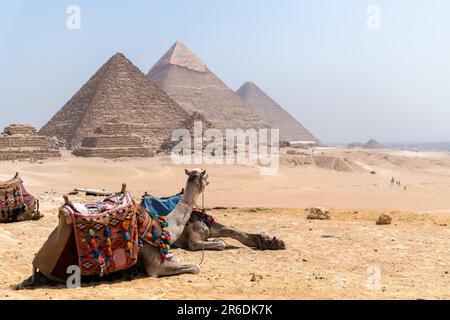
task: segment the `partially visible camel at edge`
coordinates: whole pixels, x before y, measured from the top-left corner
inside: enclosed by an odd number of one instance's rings
[[[167,216],[168,230],[174,242],[181,235],[195,205],[199,195],[203,192],[208,183],[208,177],[205,170],[198,169],[184,170],[188,176],[184,195],[182,199],[171,213]],[[160,253],[158,248],[146,242],[145,242],[139,253],[139,260],[146,272],[148,276],[156,277],[177,275],[185,273],[196,274],[200,273],[200,267],[196,264],[181,264],[179,260],[174,257],[168,260],[162,261]],[[40,285],[46,285],[54,283],[34,268],[32,276],[17,286],[16,289],[22,289]],[[60,210],[66,210],[63,206]]]
[[[32,220],[38,220],[44,217],[44,215],[40,213],[39,208],[39,203],[37,200],[33,205],[29,207],[24,203],[24,209],[19,211],[18,213],[14,213],[12,210],[8,211],[8,210],[0,212],[0,223],[22,222]],[[17,171],[15,175],[11,180],[5,182],[9,182],[19,177],[19,173]]]

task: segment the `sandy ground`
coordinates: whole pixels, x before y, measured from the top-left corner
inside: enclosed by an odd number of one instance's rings
[[[39,162],[4,162],[0,164],[0,178],[10,178],[18,169],[30,192],[39,197],[44,218],[39,221],[0,225],[0,299],[238,299],[358,299],[399,298],[414,299],[450,299],[450,197],[444,196],[450,192],[450,156],[446,154],[405,154],[386,151],[367,151],[325,150],[326,154],[348,159],[368,170],[375,170],[376,175],[364,170],[352,173],[321,169],[311,166],[292,167],[282,166],[277,176],[261,176],[258,168],[242,166],[207,166],[211,183],[206,192],[207,207],[221,206],[229,208],[213,212],[218,220],[246,231],[274,234],[286,242],[287,251],[261,252],[244,247],[231,240],[241,248],[222,252],[206,252],[201,274],[157,279],[145,278],[92,285],[77,289],[67,289],[63,287],[21,291],[14,291],[11,287],[29,276],[33,257],[57,223],[57,208],[62,202],[61,195],[77,187],[91,187],[119,190],[121,182],[126,182],[131,193],[137,200],[145,191],[158,195],[169,195],[179,192],[185,182],[183,166],[173,166],[168,158],[135,159],[129,160],[78,159],[65,154],[62,159]],[[331,219],[326,221],[307,220],[305,209],[312,206],[323,206],[331,209]],[[175,253],[188,263],[199,263],[202,253],[191,253],[176,249]],[[375,220],[382,213],[392,213],[394,223],[387,226],[375,226]],[[401,181],[401,187],[390,185],[391,176]],[[257,281],[251,281],[254,272]]]

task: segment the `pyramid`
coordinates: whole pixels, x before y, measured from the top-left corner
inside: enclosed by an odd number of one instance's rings
[[[204,115],[207,120],[217,129],[236,128],[248,129],[249,128],[267,128],[268,124],[261,120],[255,112],[232,90],[212,72],[208,68],[199,58],[180,42],[176,42],[160,59],[151,69],[147,76],[164,91],[185,110],[190,114],[196,111]]]
[[[124,55],[117,53],[104,64],[91,78],[53,117],[39,132],[44,135],[54,136],[65,141],[74,148],[120,148],[122,142],[124,148],[143,148],[138,138],[129,139],[127,143],[123,138],[133,134],[137,135],[145,141],[147,146],[156,149],[189,115],[173,101],[170,97],[154,84],[135,66]],[[88,150],[85,154],[92,154],[92,150]]]
[[[20,124],[12,124],[5,128],[4,132],[0,136],[0,161],[7,160],[18,160],[27,159],[42,160],[50,158],[61,157],[59,151],[53,149],[46,137],[38,135],[35,128],[30,125]]]
[[[195,111],[182,123],[180,124],[179,128],[188,130],[192,139],[193,139],[194,135],[194,130],[195,122],[201,122],[202,128],[202,137],[208,129],[213,129],[213,126],[202,114]],[[180,142],[178,141],[171,141],[171,137],[168,137],[161,145],[160,150],[169,154],[175,146]],[[208,141],[202,141],[202,149],[210,142]],[[194,149],[194,144],[191,139],[192,147]]]
[[[287,112],[264,92],[252,82],[247,82],[241,86],[237,93],[249,106],[253,108],[260,118],[267,122],[271,127],[280,129],[280,136],[283,140],[292,141],[311,141],[320,142],[307,129]]]
[[[362,148],[369,149],[377,149],[382,148],[382,144],[381,146],[375,139],[370,139],[367,143],[362,146]]]

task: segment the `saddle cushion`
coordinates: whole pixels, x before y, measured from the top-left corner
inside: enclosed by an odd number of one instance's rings
[[[177,195],[165,198],[159,198],[149,195],[143,196],[139,209],[138,222],[139,234],[142,240],[154,246],[159,248],[162,260],[165,260],[171,257],[170,252],[172,244],[172,239],[168,230],[168,224],[165,217],[172,212],[181,200],[183,198],[183,194],[179,194]]]
[[[110,273],[126,269],[136,263],[139,249],[139,241],[137,221],[137,209],[131,196],[127,193],[110,196],[101,202],[86,205],[84,210],[80,210],[79,206],[71,206],[66,208],[71,212],[78,256],[79,267],[83,276],[97,275],[101,276],[106,273]]]
[[[142,205],[149,213],[154,213],[158,216],[165,216],[171,213],[174,209],[183,196],[182,194],[177,195],[165,198],[160,198],[149,195],[143,197]]]

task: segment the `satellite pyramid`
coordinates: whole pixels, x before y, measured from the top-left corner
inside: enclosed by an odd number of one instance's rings
[[[35,128],[30,125],[20,124],[12,124],[5,128],[4,132],[0,134],[0,161],[5,160],[13,160],[30,159],[41,160],[49,158],[60,157],[59,151],[53,149],[47,138],[43,136],[38,135]]]
[[[106,137],[115,136],[139,135],[148,147],[157,148],[189,115],[172,100],[169,96],[153,83],[135,66],[123,55],[119,53],[108,60],[77,93],[66,103],[40,131],[40,133],[49,136],[55,136],[65,141],[73,147],[106,148],[112,147],[119,148],[122,140],[126,145],[125,146],[129,152],[133,148],[130,141],[136,141],[136,148],[142,148],[141,143],[135,138],[126,140],[115,137],[114,142]],[[87,153],[92,154],[91,150]]]
[[[280,131],[280,136],[283,140],[294,141],[313,141],[318,142],[318,139],[313,136],[307,129],[287,112],[264,92],[252,82],[245,82],[237,92],[238,95],[251,107],[252,107],[259,117],[269,124],[271,128],[278,128]]]
[[[213,129],[212,125],[202,114],[195,111],[182,123],[180,124],[179,128],[182,129],[188,130],[192,139],[194,138],[194,133],[195,123],[197,122],[201,123],[202,134],[203,136],[208,129]],[[179,141],[171,141],[171,137],[167,137],[165,141],[161,145],[160,150],[165,152],[170,153],[174,147],[178,144]],[[207,141],[202,141],[202,149],[210,142]],[[192,149],[194,146],[194,142],[192,142]]]
[[[190,114],[196,111],[202,114],[216,129],[237,128],[267,128],[268,124],[261,120],[255,112],[232,90],[213,73],[208,68],[196,55],[180,42],[176,42],[160,59],[151,69],[147,76],[164,91],[185,110]]]

